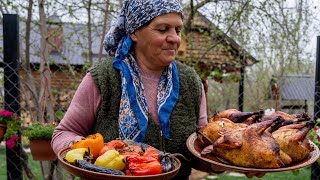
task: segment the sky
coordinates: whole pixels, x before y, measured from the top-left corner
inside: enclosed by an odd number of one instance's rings
[[[305,51],[311,54],[311,61],[315,63],[316,57],[317,35],[318,36],[320,36],[320,27],[316,29],[315,28],[308,32],[309,43],[308,44],[305,48]],[[316,20],[319,25],[320,23],[320,4],[320,0],[305,0],[305,2],[307,2],[313,6],[311,7],[316,7],[318,8],[314,9],[313,10],[316,15],[316,17],[319,17],[319,18],[314,18],[313,21],[316,22]],[[298,0],[284,0],[283,2],[289,3],[288,4],[289,8],[291,5],[293,8]],[[201,8],[200,12],[207,11],[205,10],[210,11],[210,6],[205,6],[207,7]],[[185,3],[189,1],[187,0],[182,1]],[[211,3],[211,5],[214,5],[216,3]]]

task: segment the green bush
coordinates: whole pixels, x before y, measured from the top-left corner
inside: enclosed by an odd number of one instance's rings
[[[33,124],[23,131],[23,135],[29,138],[30,139],[51,139],[52,137],[53,132],[56,126],[53,124],[43,124],[36,122],[38,123],[33,123]]]

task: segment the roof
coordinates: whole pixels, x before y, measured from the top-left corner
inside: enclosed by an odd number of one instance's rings
[[[198,12],[199,14],[203,19],[204,20],[214,26],[215,26],[216,29],[220,31],[220,36],[230,43],[231,47],[236,50],[243,59],[245,61],[241,62],[246,66],[250,66],[258,62],[258,60],[252,56],[252,55],[245,50],[241,48],[241,47],[236,41],[221,30],[216,27],[207,17],[199,12]]]
[[[62,23],[57,15],[54,15],[48,18],[48,20],[51,24],[56,25],[61,25],[63,29],[64,42],[63,47],[61,52],[50,53],[49,58],[49,62],[55,64],[60,64],[81,65],[85,64],[86,60],[85,55],[87,52],[88,41],[86,37],[87,34],[86,29],[86,24]],[[40,39],[41,37],[39,33],[40,31],[38,25],[33,25],[31,31],[30,44],[31,42],[30,55],[30,62],[35,64],[40,63],[40,58],[39,54],[40,48]],[[232,48],[242,57],[242,64],[245,66],[249,66],[254,64],[258,61],[248,53],[241,49],[240,45],[226,34],[222,33],[223,38],[230,43]],[[102,25],[94,27],[95,31],[92,31],[92,44],[93,62],[97,62],[98,58],[100,43],[102,36]],[[196,26],[200,25],[207,28],[216,28],[211,21],[208,20],[205,16],[198,12],[200,16],[201,21],[196,22]],[[19,25],[21,34],[25,33],[25,24],[22,20]],[[24,49],[25,43],[25,39],[21,37],[20,43]],[[2,36],[3,31],[2,27],[4,26],[0,25],[0,37]],[[1,49],[3,45],[3,40],[4,39],[0,38],[0,48]],[[102,50],[103,57],[107,56],[106,50]],[[4,53],[0,52],[0,61],[3,61],[3,54]]]
[[[246,66],[250,66],[258,62],[260,62],[259,61],[244,49],[232,38],[225,33],[220,29],[211,21],[203,14],[200,12],[198,10],[194,17],[193,24],[194,27],[197,28],[201,29],[203,28],[208,30],[213,28],[216,33],[215,33],[212,38],[221,39],[222,37],[222,44],[226,44],[230,45],[233,50],[240,56],[242,61],[242,65]],[[189,15],[189,11],[185,11],[186,18],[186,20]]]
[[[282,100],[314,100],[315,82],[311,75],[299,74],[289,74],[291,75],[287,75],[280,79],[279,84],[280,93]]]
[[[62,24],[63,23],[59,16],[55,13],[53,15],[48,17],[47,19],[47,23],[56,24]]]
[[[64,40],[63,50],[60,52],[56,52],[50,53],[49,58],[50,63],[60,64],[81,65],[85,64],[86,60],[84,55],[87,51],[88,41],[86,37],[87,34],[86,29],[87,29],[85,24],[61,23],[62,24]],[[40,63],[40,55],[39,57],[40,49],[40,39],[41,37],[39,33],[40,31],[38,25],[33,25],[31,31],[30,44],[31,42],[30,49],[30,63],[36,63],[34,64]],[[95,31],[92,31],[92,38],[93,42],[92,44],[93,62],[98,61],[98,57],[100,45],[100,43],[102,36],[102,26],[97,26],[99,27],[94,27]],[[25,23],[21,21],[19,24],[19,31],[21,34],[25,33]],[[23,36],[20,36],[20,43],[24,49],[25,47],[25,40]],[[4,25],[0,24],[0,37],[2,37],[3,33],[3,26]],[[0,49],[3,48],[3,38],[0,38],[0,45]],[[0,52],[0,61],[3,62],[3,54],[4,53]],[[105,50],[102,51],[103,56],[108,56]],[[54,16],[53,19],[57,21],[57,20]]]

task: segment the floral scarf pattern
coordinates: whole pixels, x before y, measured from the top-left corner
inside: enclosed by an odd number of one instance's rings
[[[119,126],[120,128],[119,135],[121,139],[129,139],[141,142],[143,141],[147,128],[148,120],[148,111],[147,102],[143,85],[138,67],[133,56],[129,55],[124,61],[127,66],[131,76],[131,85],[128,85],[128,82],[125,77],[126,75],[121,72],[122,86],[121,98],[120,102],[119,121]],[[172,75],[176,73],[173,69],[177,64],[173,63],[166,67],[161,76],[159,84],[157,91],[158,92],[157,99],[158,112],[160,121],[160,124],[163,134],[169,136],[164,136],[169,138],[170,122],[169,120],[171,112],[178,98],[178,92],[179,86],[173,85],[173,79],[178,82],[178,78],[177,74],[174,76]],[[130,93],[130,89],[134,89],[134,93]],[[130,95],[136,97],[129,98]]]

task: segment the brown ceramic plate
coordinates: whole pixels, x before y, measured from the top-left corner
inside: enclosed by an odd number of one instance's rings
[[[79,168],[65,161],[64,158],[66,154],[70,149],[71,148],[67,148],[62,150],[58,153],[58,158],[59,162],[66,171],[76,176],[81,177],[87,179],[93,179],[98,180],[102,179],[123,180],[131,180],[135,179],[144,180],[163,180],[172,179],[178,172],[181,166],[181,164],[179,160],[175,157],[173,157],[174,162],[173,164],[174,168],[175,169],[169,172],[156,175],[136,176],[124,176],[107,174],[95,172]]]
[[[197,138],[197,134],[193,132],[189,137],[186,142],[188,150],[196,157],[197,161],[197,166],[201,166],[200,170],[210,172],[211,168],[212,165],[217,166],[222,166],[220,167],[240,172],[261,172],[265,173],[270,172],[277,172],[293,170],[305,167],[310,165],[316,161],[319,158],[320,154],[319,149],[314,143],[310,142],[313,147],[314,150],[310,153],[308,157],[302,161],[298,163],[295,163],[285,167],[279,168],[268,169],[254,168],[249,168],[236,166],[229,163],[225,161],[221,158],[217,157],[212,154],[209,155],[205,157],[202,157],[200,153],[202,150],[200,143]]]

